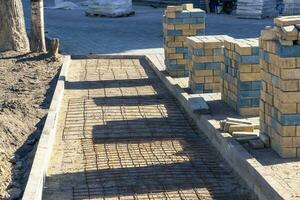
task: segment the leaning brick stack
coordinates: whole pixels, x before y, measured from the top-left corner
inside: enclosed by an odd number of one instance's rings
[[[216,36],[198,36],[188,37],[187,42],[190,57],[190,61],[188,64],[190,72],[189,79],[189,86],[193,93],[209,93],[220,92],[220,73],[221,65],[224,61],[223,50],[224,40],[231,37],[223,35],[218,35]]]
[[[171,76],[175,77],[179,77],[188,76],[188,70],[187,66],[188,58],[188,49],[186,43],[186,38],[190,36],[204,35],[205,27],[205,11],[199,9],[193,8],[193,4],[184,4],[180,6],[168,6],[165,12],[163,25],[164,29],[164,41],[165,59],[166,69]]]
[[[269,27],[262,31],[260,40],[261,56],[260,62],[262,69],[261,73],[262,79],[262,86],[260,106],[260,121],[261,127],[260,136],[265,143],[270,146],[282,157],[300,157],[300,56],[299,33],[300,16],[291,16],[289,17],[282,17],[274,19],[275,25],[274,29]]]
[[[234,39],[232,38],[224,41],[224,63],[221,67],[221,87],[222,99],[242,116],[255,116],[259,114],[259,107],[260,91],[261,83],[260,79],[259,52],[258,39]]]

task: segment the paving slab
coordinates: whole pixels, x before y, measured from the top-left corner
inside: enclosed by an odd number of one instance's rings
[[[204,134],[198,132],[191,124],[175,99],[155,74],[144,59],[79,59],[71,61],[66,82],[63,101],[60,112],[56,138],[45,181],[43,199],[47,200],[68,199],[187,199],[252,199],[250,193],[241,183]]]

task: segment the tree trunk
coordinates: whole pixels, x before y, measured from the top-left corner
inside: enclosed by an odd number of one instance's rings
[[[34,51],[41,52],[45,52],[46,50],[45,40],[44,25],[44,15],[43,0],[31,0],[31,46],[31,50]]]
[[[12,50],[22,52],[28,52],[29,50],[29,45],[28,38],[26,33],[24,16],[22,2],[21,0],[0,0],[0,52],[3,51],[7,51]]]

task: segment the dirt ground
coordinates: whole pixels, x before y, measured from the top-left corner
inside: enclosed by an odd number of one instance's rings
[[[55,87],[58,73],[61,65],[61,59],[58,61],[52,61],[44,54],[31,53],[29,54],[19,54],[15,52],[0,53],[0,199],[17,199],[21,198],[30,170],[35,150],[36,145],[42,131],[47,113]]]

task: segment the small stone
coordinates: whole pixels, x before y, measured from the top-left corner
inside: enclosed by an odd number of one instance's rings
[[[13,156],[12,158],[11,156],[10,163],[15,164],[17,159],[16,160],[16,156]]]
[[[20,184],[18,183],[19,182],[13,181],[9,184],[8,189],[15,188],[20,188]]]
[[[9,191],[9,199],[14,200],[21,198],[22,192],[23,192],[20,188],[14,187],[15,188],[11,188]]]
[[[23,162],[22,161],[18,161],[17,163],[16,161],[15,167],[17,170],[21,170],[23,167]]]
[[[36,141],[36,139],[34,137],[33,139],[27,140],[26,144],[31,146],[35,145]]]
[[[270,147],[270,137],[267,135],[263,133],[260,133],[259,136],[260,140],[263,142],[266,147]]]
[[[252,147],[254,149],[263,149],[264,148],[264,144],[260,139],[256,139],[254,140],[250,140],[249,143],[250,147]]]

